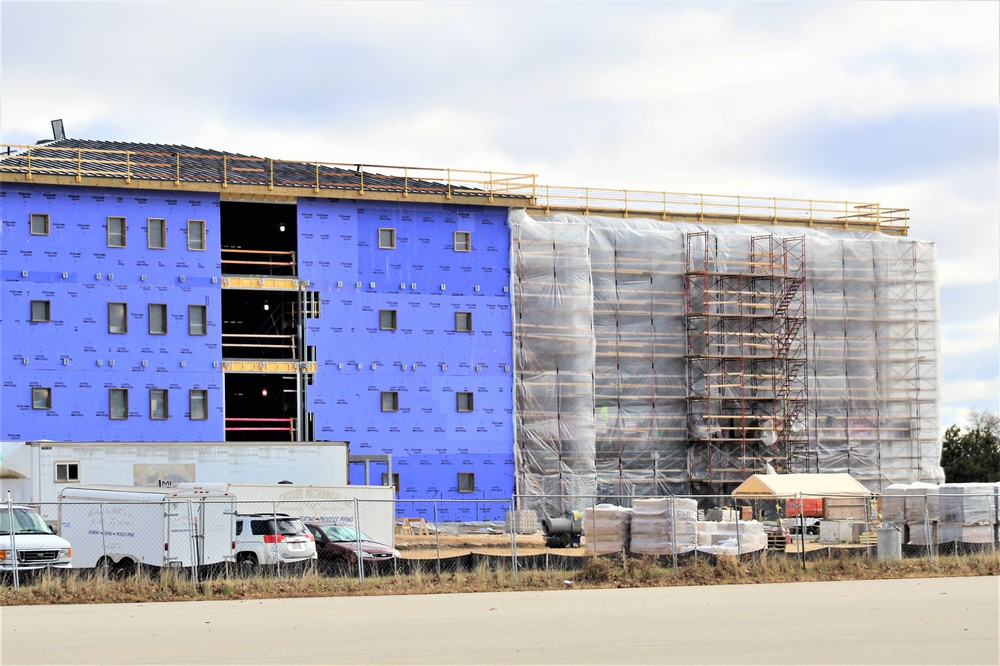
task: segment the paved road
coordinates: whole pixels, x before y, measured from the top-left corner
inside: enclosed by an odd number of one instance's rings
[[[0,608],[0,664],[17,664],[386,664],[665,664],[669,663],[806,664],[1000,664],[1000,579],[983,577],[611,590],[576,590],[537,592],[71,606]]]

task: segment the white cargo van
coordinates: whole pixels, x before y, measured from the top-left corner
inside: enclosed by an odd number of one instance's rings
[[[124,486],[81,486],[64,488],[60,494],[59,519],[60,532],[74,543],[72,566],[79,568],[105,567],[120,573],[130,573],[138,565],[181,568],[209,566],[233,562],[235,508],[232,496],[224,492],[205,490],[170,491],[165,489]]]
[[[26,506],[2,502],[0,506],[0,573],[11,573],[15,568],[20,572],[34,571],[47,568],[66,569],[71,568],[72,547],[67,540],[56,535],[37,512]]]

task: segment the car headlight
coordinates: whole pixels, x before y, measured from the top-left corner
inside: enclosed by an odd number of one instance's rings
[[[60,549],[58,552],[58,559],[70,559],[72,556],[72,548],[65,549]]]

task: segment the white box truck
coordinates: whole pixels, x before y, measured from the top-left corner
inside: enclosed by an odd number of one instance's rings
[[[236,499],[238,513],[282,513],[309,521],[332,522],[355,526],[355,499],[358,505],[357,526],[375,540],[385,544],[394,545],[395,527],[395,495],[393,486],[383,486],[283,484],[220,483],[180,483],[178,489],[186,490],[205,490],[228,493]]]
[[[140,565],[156,567],[203,568],[232,562],[234,549],[235,509],[234,498],[225,492],[202,490],[179,490],[106,485],[67,487],[60,493],[59,516],[60,534],[73,544],[72,561],[74,568],[86,569],[104,567],[117,573],[127,574]]]

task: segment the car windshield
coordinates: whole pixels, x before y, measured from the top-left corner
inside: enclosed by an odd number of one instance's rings
[[[325,525],[320,527],[320,529],[330,541],[357,541],[359,535],[357,530],[352,526],[342,525]],[[359,538],[363,541],[374,541],[362,531]]]
[[[32,510],[25,508],[13,508],[14,534],[52,534],[51,530],[38,513]],[[11,534],[11,511],[6,507],[0,507],[0,534]]]

